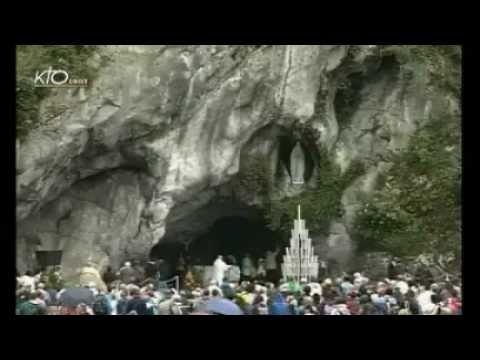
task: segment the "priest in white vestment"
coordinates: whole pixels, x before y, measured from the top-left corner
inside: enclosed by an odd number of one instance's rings
[[[227,265],[223,260],[223,259],[222,255],[218,255],[218,256],[213,265],[213,281],[214,279],[220,288],[222,286],[223,280],[225,276],[225,272],[230,268],[230,265]]]

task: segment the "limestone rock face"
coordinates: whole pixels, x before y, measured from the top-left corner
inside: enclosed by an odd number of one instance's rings
[[[166,229],[185,229],[178,221],[194,217],[193,213],[209,204],[238,174],[241,162],[252,153],[265,153],[270,157],[272,171],[276,169],[279,142],[275,128],[287,131],[295,123],[308,124],[320,134],[316,147],[325,146],[344,170],[354,158],[371,163],[369,173],[345,192],[343,200],[348,216],[353,217],[355,199],[358,193],[366,191],[382,166],[381,157],[386,152],[406,145],[407,135],[416,129],[415,119],[425,117],[431,107],[422,92],[406,88],[404,81],[398,78],[396,66],[378,59],[375,46],[356,46],[355,56],[349,55],[349,46],[341,45],[250,46],[198,45],[120,46],[101,46],[98,54],[113,59],[108,65],[98,68],[98,76],[87,90],[57,89],[42,104],[42,108],[57,104],[65,105],[67,110],[43,127],[31,133],[18,149],[17,176],[18,269],[22,271],[29,267],[34,250],[63,250],[63,267],[72,273],[89,258],[101,269],[108,264],[118,266],[125,258],[145,258],[153,245],[167,237]],[[365,78],[357,95],[360,99],[347,128],[337,121],[335,98],[342,79],[353,73],[362,73]],[[341,238],[342,248],[351,251],[347,231],[343,226]],[[220,217],[223,211],[212,212]]]
[[[142,233],[143,229],[139,221],[142,212],[145,207],[145,200],[141,194],[139,174],[123,170],[115,170],[108,173],[96,175],[95,179],[91,177],[77,183],[67,190],[57,199],[47,204],[38,212],[24,220],[18,228],[20,244],[26,235],[27,244],[29,239],[34,237],[37,244],[37,250],[52,250],[59,249],[63,250],[63,262],[68,265],[67,269],[72,270],[84,265],[85,260],[90,259],[101,267],[110,263],[115,264],[115,260],[126,252],[134,254],[148,253],[149,247],[154,245],[148,236]],[[137,237],[142,239],[138,244],[134,241]],[[18,265],[22,265],[20,260]]]

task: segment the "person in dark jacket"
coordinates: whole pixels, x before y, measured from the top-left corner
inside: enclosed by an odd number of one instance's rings
[[[420,315],[421,313],[421,309],[419,304],[414,293],[410,290],[409,290],[405,296],[405,300],[408,302],[409,310],[412,315]]]
[[[262,296],[261,295],[257,295],[254,299],[252,306],[253,307],[252,311],[252,315],[268,315],[268,309],[266,305]]]
[[[127,309],[128,301],[127,293],[122,291],[120,294],[120,298],[117,303],[116,307],[117,313],[117,315],[126,315],[127,313]]]
[[[159,261],[155,261],[151,260],[152,261],[147,262],[145,266],[145,276],[148,278],[158,279],[159,278],[158,274],[159,270]]]
[[[133,297],[128,301],[126,308],[126,312],[127,314],[133,311],[135,311],[137,315],[147,315],[148,313],[145,298],[144,300],[141,296],[140,291],[137,287],[131,289],[130,295]]]
[[[103,280],[107,286],[108,286],[117,279],[115,272],[114,273],[110,265],[109,267],[108,265],[107,269],[103,275]]]
[[[103,291],[99,291],[95,298],[95,301],[93,305],[93,311],[95,315],[111,315],[112,311],[111,303],[110,302],[106,295]]]
[[[322,306],[321,296],[318,293],[314,293],[312,297],[312,305],[313,311],[317,314],[321,314]]]
[[[236,299],[235,298],[235,291],[232,287],[228,282],[224,281],[224,282],[221,287],[222,292],[224,297],[230,300]]]
[[[122,282],[126,284],[134,283],[136,279],[136,272],[132,267],[130,262],[126,262],[124,266],[119,270],[118,274]]]
[[[42,298],[42,293],[39,291],[34,291],[29,294],[29,300],[22,303],[19,307],[17,314],[20,315],[47,315],[47,308]]]
[[[396,279],[399,273],[398,270],[397,265],[398,265],[395,259],[391,259],[388,265],[387,270],[388,278],[391,279]]]
[[[359,300],[360,304],[359,315],[374,315],[375,313],[375,308],[374,304],[370,301],[370,299],[369,295],[364,294],[366,295],[361,295]]]
[[[140,283],[144,281],[145,279],[145,270],[140,261],[136,260],[135,259],[133,266],[133,268],[135,272],[135,282]]]

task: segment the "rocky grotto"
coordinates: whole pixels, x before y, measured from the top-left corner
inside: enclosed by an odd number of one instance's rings
[[[17,268],[22,273],[35,263],[35,252],[39,250],[62,250],[62,267],[67,277],[90,258],[100,270],[109,265],[117,267],[127,259],[145,259],[171,244],[219,249],[221,245],[207,242],[212,231],[225,241],[245,242],[251,250],[273,245],[275,236],[289,238],[278,229],[268,229],[268,210],[273,202],[282,202],[317,189],[322,175],[330,176],[321,166],[326,158],[339,169],[340,176],[348,172],[352,164],[362,164],[362,170],[341,191],[338,199],[341,209],[338,215],[329,219],[324,231],[310,230],[320,259],[332,259],[347,267],[357,256],[357,243],[353,235],[352,225],[359,211],[359,199],[373,193],[379,177],[392,167],[387,155],[400,152],[408,146],[410,136],[437,114],[460,112],[459,100],[448,92],[432,86],[433,73],[409,69],[399,55],[376,45],[284,45],[244,46],[212,45],[146,46],[109,45],[96,47],[86,63],[96,72],[88,88],[52,89],[39,105],[39,124],[17,142]],[[253,229],[243,241],[237,233],[248,228]],[[290,225],[296,213],[293,207],[290,218],[283,219]],[[225,245],[227,251],[238,251],[239,246]],[[263,234],[252,241],[251,235],[259,231]],[[225,235],[225,227],[230,228],[231,236]]]

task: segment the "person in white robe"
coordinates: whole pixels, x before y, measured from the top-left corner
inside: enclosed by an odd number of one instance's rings
[[[28,288],[32,291],[32,292],[36,290],[35,286],[36,282],[34,277],[32,273],[29,271],[28,271],[22,276],[17,278],[17,280],[21,287]]]
[[[221,287],[223,280],[225,276],[225,272],[230,268],[230,265],[227,265],[223,260],[223,259],[222,255],[218,255],[218,256],[213,265],[213,280],[215,280],[218,286]]]

